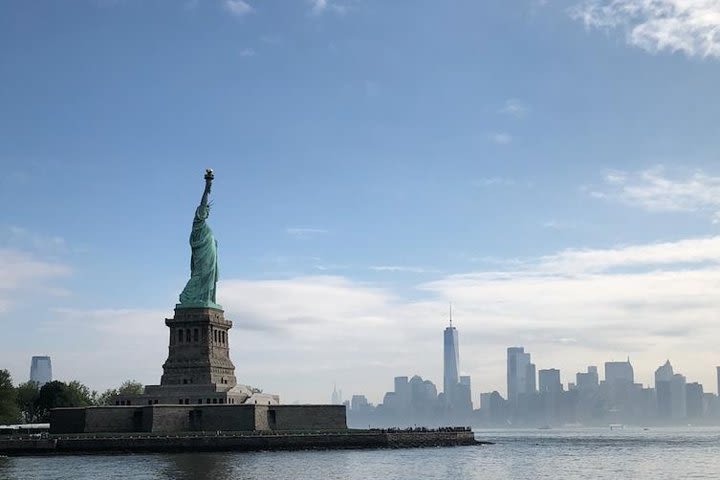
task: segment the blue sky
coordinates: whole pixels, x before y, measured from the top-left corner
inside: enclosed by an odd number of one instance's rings
[[[165,318],[188,277],[190,224],[207,166],[217,172],[210,221],[220,246],[220,299],[235,324],[231,339],[238,380],[279,393],[285,401],[325,401],[335,381],[347,394],[364,393],[377,402],[395,375],[419,373],[441,385],[441,339],[449,300],[454,302],[461,343],[461,369],[473,377],[474,391],[504,390],[504,348],[523,343],[540,368],[560,367],[565,382],[588,365],[631,356],[639,380],[649,384],[653,370],[669,356],[677,370],[713,391],[720,290],[720,238],[716,236],[720,207],[720,102],[715,101],[720,70],[720,38],[707,33],[720,26],[720,1],[593,0],[486,2],[459,0],[453,2],[357,0],[79,0],[71,2],[6,0],[0,6],[0,199],[5,205],[0,224],[0,322],[0,364],[24,381],[32,354],[51,354],[57,378],[77,378],[100,390],[130,378],[157,383],[166,350]]]

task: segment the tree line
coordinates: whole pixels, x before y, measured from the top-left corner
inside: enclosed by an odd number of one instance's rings
[[[117,388],[109,389],[99,394],[78,381],[63,382],[59,381],[52,381],[41,386],[37,383],[30,381],[14,386],[9,370],[0,370],[0,424],[33,423],[47,423],[49,419],[50,409],[60,407],[74,407],[107,405],[114,404],[114,398],[118,395],[135,395],[143,393],[143,385],[135,380],[126,380]]]

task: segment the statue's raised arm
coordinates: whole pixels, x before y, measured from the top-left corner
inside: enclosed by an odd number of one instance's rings
[[[217,258],[217,245],[212,232],[206,221],[209,215],[210,205],[208,199],[214,178],[213,169],[207,169],[204,177],[205,181],[205,188],[199,205],[196,210],[190,237],[191,255],[191,276],[180,296],[180,302],[176,307],[181,308],[221,308],[216,302],[216,285],[218,277]]]
[[[208,205],[208,196],[211,192],[212,182],[214,179],[214,174],[212,169],[206,169],[206,173],[204,177],[205,179],[205,189],[201,201],[201,205]]]

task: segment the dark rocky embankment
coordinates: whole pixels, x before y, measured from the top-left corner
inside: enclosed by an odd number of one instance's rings
[[[110,434],[50,435],[42,438],[22,437],[12,437],[0,438],[0,455],[56,455],[60,454],[129,453],[211,451],[305,450],[314,449],[418,448],[423,447],[445,447],[475,445],[486,443],[477,441],[472,431],[462,429],[448,430],[405,431],[381,430],[353,430],[341,432],[294,432],[290,433],[202,432],[171,434]]]

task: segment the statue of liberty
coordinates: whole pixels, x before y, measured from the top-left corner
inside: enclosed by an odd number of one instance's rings
[[[205,176],[205,187],[200,204],[196,209],[189,241],[192,250],[191,259],[191,276],[179,297],[180,303],[175,307],[180,308],[189,308],[198,307],[223,309],[216,302],[216,285],[218,278],[217,255],[217,243],[210,228],[205,221],[209,217],[210,205],[208,200],[214,175],[212,169],[207,169]]]

